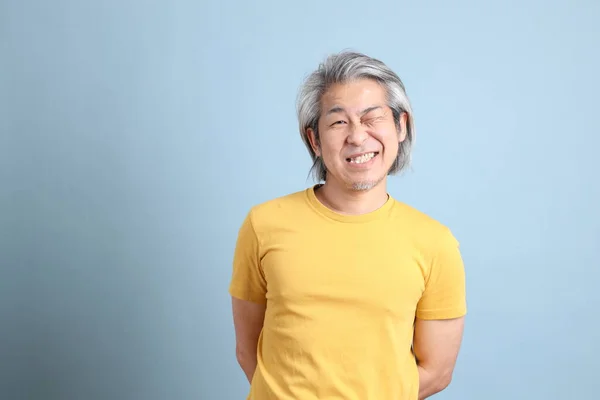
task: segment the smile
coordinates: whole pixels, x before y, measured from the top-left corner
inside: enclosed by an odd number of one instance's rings
[[[367,162],[374,158],[378,153],[379,152],[369,152],[371,153],[366,153],[356,157],[351,158],[347,158],[346,161],[351,163],[354,164],[362,164]]]

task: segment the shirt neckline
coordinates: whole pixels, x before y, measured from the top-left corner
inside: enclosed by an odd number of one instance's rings
[[[316,196],[315,191],[322,185],[318,184],[310,187],[305,190],[306,196],[309,203],[319,214],[339,222],[348,223],[362,223],[376,220],[381,218],[389,212],[393,206],[395,202],[391,195],[388,194],[388,198],[384,204],[377,209],[367,213],[354,215],[340,213],[333,210],[323,204]]]

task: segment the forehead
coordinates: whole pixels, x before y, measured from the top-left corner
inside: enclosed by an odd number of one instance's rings
[[[326,113],[333,108],[341,108],[350,113],[357,113],[366,108],[376,106],[385,106],[387,102],[387,98],[385,90],[380,84],[373,80],[367,79],[362,79],[344,83],[337,83],[328,88],[322,97],[321,102],[322,113]]]

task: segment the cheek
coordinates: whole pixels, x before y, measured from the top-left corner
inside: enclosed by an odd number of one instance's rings
[[[397,136],[393,136],[389,138],[388,143],[388,147],[392,149],[394,152],[394,153],[398,150],[399,146],[399,139]]]
[[[344,145],[334,138],[329,137],[326,139],[321,141],[321,154],[324,159],[329,159],[339,154],[343,146]]]
[[[398,148],[399,144],[399,136],[397,132],[394,128],[386,128],[373,133],[372,136],[381,143],[388,152],[393,151]]]
[[[385,163],[389,163],[393,161],[396,157],[398,153],[399,147],[399,139],[398,135],[394,132],[390,132],[389,134],[381,138],[381,141],[384,147],[384,156],[383,158]]]

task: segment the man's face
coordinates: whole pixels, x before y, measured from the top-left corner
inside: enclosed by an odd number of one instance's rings
[[[392,111],[387,105],[387,98],[385,90],[381,85],[372,80],[363,79],[343,84],[333,85],[321,98],[321,116],[318,125],[320,143],[316,142],[314,132],[309,130],[312,146],[316,153],[321,157],[327,168],[327,181],[333,180],[345,187],[355,190],[367,190],[384,181],[397,155],[400,143],[406,138],[406,114],[402,115],[399,132],[394,122]]]

